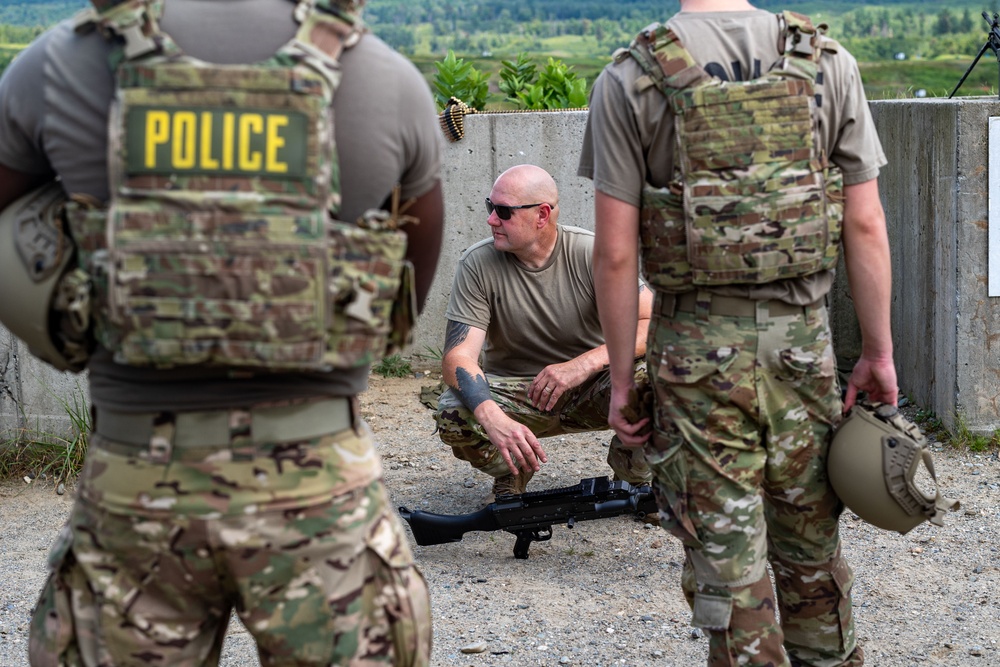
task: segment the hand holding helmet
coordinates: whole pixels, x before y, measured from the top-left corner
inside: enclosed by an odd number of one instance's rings
[[[835,433],[829,452],[828,471],[832,486],[845,505],[864,520],[877,527],[905,534],[924,521],[943,526],[943,514],[960,506],[958,501],[945,498],[937,487],[937,481],[926,439],[917,426],[900,414],[896,405],[860,402],[854,405]],[[922,462],[934,484],[933,494],[924,490],[914,482]]]

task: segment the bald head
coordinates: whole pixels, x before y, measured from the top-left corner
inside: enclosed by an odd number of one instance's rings
[[[558,191],[555,181],[547,171],[535,165],[525,164],[512,167],[503,172],[496,180],[494,186],[494,191],[501,191],[519,200],[505,203],[522,204],[543,202],[549,204],[553,210],[551,215],[553,224],[557,221],[558,211]]]
[[[558,192],[554,179],[543,169],[533,165],[520,165],[504,171],[495,181],[489,199],[492,204],[487,222],[491,228],[494,240],[494,247],[498,250],[512,253],[526,266],[537,268],[544,265],[554,249],[558,234]],[[504,211],[505,218],[501,218],[499,211]]]

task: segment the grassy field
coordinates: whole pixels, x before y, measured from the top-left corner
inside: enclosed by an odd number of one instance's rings
[[[862,80],[869,100],[922,97],[946,97],[951,93],[973,61],[974,55],[968,58],[955,57],[930,61],[917,60],[859,63]],[[983,56],[957,92],[956,96],[990,95],[997,94],[1000,68],[992,55]],[[586,79],[589,87],[611,57],[597,59],[585,56],[563,57],[551,54],[570,66],[577,75]],[[509,57],[466,57],[478,70],[493,72],[490,82],[491,93],[487,108],[497,108],[502,102],[503,96],[497,89],[500,61]],[[436,70],[434,63],[440,59],[429,55],[410,57],[429,82],[433,80]],[[542,66],[550,53],[535,59]]]
[[[457,54],[481,71],[491,72],[489,108],[501,106],[503,99],[497,88],[502,60],[516,60],[518,52],[534,54],[534,59],[541,67],[550,56],[561,60],[590,85],[608,62],[615,47],[626,43],[617,44],[611,41],[599,46],[593,36],[566,35],[544,38],[515,34],[492,39],[485,54],[471,55],[480,51],[473,49]],[[934,97],[947,97],[972,63],[976,54],[956,55],[930,60],[917,59],[860,63],[861,75],[869,99],[893,99],[919,96]],[[420,25],[414,32],[414,44],[407,55],[430,82],[437,72],[434,63],[442,59],[430,25]],[[998,87],[998,63],[992,53],[986,52],[955,96],[985,95],[996,94]]]
[[[563,34],[544,38],[530,33],[538,28],[523,25],[504,33],[471,33],[457,53],[480,70],[491,73],[488,109],[503,106],[503,96],[497,89],[502,60],[516,60],[518,53],[530,53],[541,68],[549,57],[560,59],[590,86],[600,71],[610,60],[611,54],[617,46],[623,46],[632,32],[619,25],[620,33],[607,35],[600,43],[594,35]],[[945,97],[952,91],[974,58],[976,53],[940,59],[868,62],[861,62],[862,81],[870,99],[892,99],[918,96]],[[413,41],[406,53],[430,83],[436,75],[435,62],[441,60],[450,36],[435,35],[433,26],[429,22],[410,27]],[[992,53],[986,53],[957,93],[961,96],[994,94],[998,89],[998,64]],[[812,14],[816,20],[828,19],[831,9],[840,13],[852,7],[846,4],[825,6],[821,3],[802,2],[795,6],[796,10]],[[0,43],[0,70],[24,44]],[[66,0],[50,0],[52,7],[67,5]],[[48,4],[41,4],[41,8],[50,8]],[[929,6],[925,11],[933,17]]]
[[[955,87],[974,59],[974,55],[967,58],[956,57],[931,61],[918,60],[860,63],[861,76],[869,99],[890,99],[914,97],[922,89],[928,97],[946,97]],[[591,85],[604,66],[610,61],[610,55],[598,58],[588,55],[580,45],[580,37],[564,36],[545,45],[545,51],[534,60],[542,67],[549,56],[560,59]],[[992,54],[986,54],[980,61],[959,90],[957,96],[997,94],[1000,68]],[[491,72],[489,108],[497,108],[503,105],[503,97],[497,87],[502,59],[517,59],[515,51],[510,54],[495,52],[488,57],[466,57],[478,70]],[[410,57],[427,80],[432,81],[436,73],[435,64],[441,57],[424,54]],[[24,44],[0,44],[0,70]]]
[[[967,59],[951,58],[932,61],[911,61],[880,63],[860,63],[860,70],[869,99],[887,99],[903,97],[913,97],[917,90],[924,89],[927,97],[947,97],[959,82],[974,60],[974,56]],[[998,83],[998,64],[992,56],[983,56],[963,84],[955,96],[985,95],[996,94]]]

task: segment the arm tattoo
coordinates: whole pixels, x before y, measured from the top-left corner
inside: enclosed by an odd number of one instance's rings
[[[446,340],[444,354],[446,354],[466,340],[471,326],[469,325],[449,320],[446,327]]]
[[[469,410],[473,411],[482,403],[491,399],[491,395],[489,385],[485,377],[481,373],[474,376],[465,369],[460,367],[456,371],[457,386],[456,390],[462,402]]]

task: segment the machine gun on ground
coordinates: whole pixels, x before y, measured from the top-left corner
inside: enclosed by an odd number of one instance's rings
[[[1000,14],[994,13],[991,19],[987,12],[983,11],[982,16],[990,25],[990,32],[986,41],[972,63],[949,96],[951,99],[969,75],[987,49],[991,50],[996,58],[998,63],[998,69],[1000,69]],[[1000,99],[1000,71],[998,71],[998,99]]]
[[[501,495],[492,503],[476,512],[462,515],[445,515],[399,507],[400,516],[409,524],[418,545],[426,546],[460,541],[466,532],[503,530],[512,533],[517,537],[514,547],[514,558],[527,559],[530,544],[535,541],[547,541],[552,537],[552,525],[565,523],[571,529],[577,522],[631,514],[639,518],[657,515],[657,506],[649,485],[634,486],[624,481],[612,481],[605,477],[583,479],[575,486],[511,495]]]

